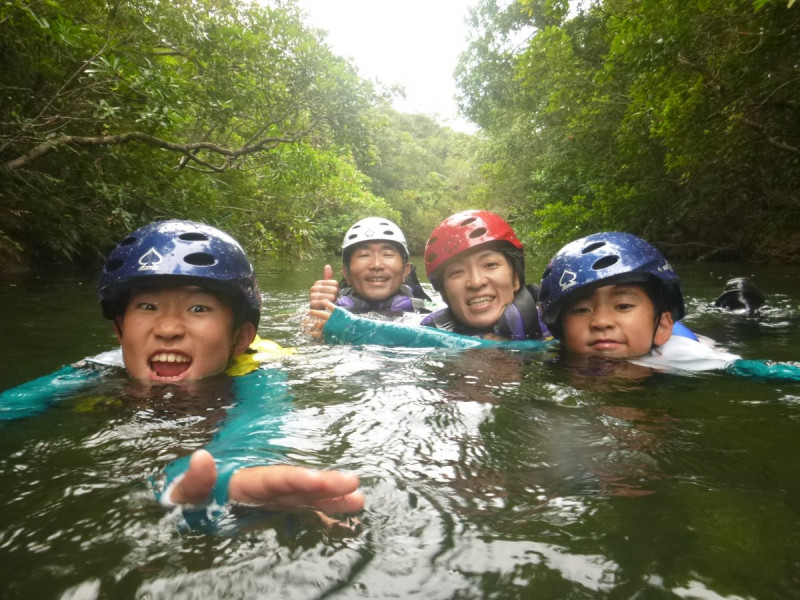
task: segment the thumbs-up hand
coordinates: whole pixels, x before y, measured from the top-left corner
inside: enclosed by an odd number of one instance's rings
[[[312,286],[310,292],[310,309],[322,310],[326,309],[326,303],[334,303],[338,297],[339,287],[338,281],[334,279],[333,270],[330,265],[326,264],[323,270],[323,278],[315,282]]]
[[[310,309],[307,316],[304,320],[302,328],[305,332],[318,339],[322,337],[322,330],[330,315],[334,308],[334,303],[338,297],[339,287],[338,281],[334,277],[332,266],[325,264],[323,271],[323,279],[317,280],[312,286],[310,290]]]

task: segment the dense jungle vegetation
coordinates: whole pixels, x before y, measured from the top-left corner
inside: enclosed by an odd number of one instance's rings
[[[628,0],[605,0],[570,8],[567,0],[480,0],[472,12],[472,39],[456,73],[464,114],[481,128],[475,136],[453,131],[427,116],[400,114],[390,107],[393,89],[359,78],[354,65],[330,52],[322,32],[309,28],[294,0],[272,0],[253,5],[242,0],[8,0],[0,6],[0,264],[4,269],[96,262],[123,233],[155,218],[176,217],[203,220],[229,230],[254,252],[289,258],[335,252],[347,227],[359,217],[377,214],[397,220],[418,253],[432,227],[448,213],[466,208],[491,208],[509,217],[532,251],[548,252],[577,235],[603,229],[629,230],[649,238],[673,256],[792,262],[800,261],[800,7],[790,0],[656,2]]]

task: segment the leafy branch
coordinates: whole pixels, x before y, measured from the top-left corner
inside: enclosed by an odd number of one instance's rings
[[[141,132],[136,131],[115,135],[89,137],[89,136],[62,135],[40,143],[27,152],[12,160],[5,163],[5,168],[11,170],[20,169],[46,154],[61,147],[98,147],[122,145],[133,142],[138,142],[180,154],[182,158],[177,168],[191,168],[193,163],[208,172],[222,172],[234,166],[237,159],[274,148],[281,144],[294,143],[308,134],[314,129],[316,123],[312,123],[308,128],[288,135],[263,137],[238,148],[228,148],[212,142],[175,143]],[[202,151],[222,158],[216,164],[200,157]]]

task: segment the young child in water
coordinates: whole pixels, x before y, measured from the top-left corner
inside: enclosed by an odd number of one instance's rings
[[[246,352],[255,339],[260,316],[260,296],[253,267],[236,239],[213,227],[191,221],[171,220],[151,223],[127,235],[111,253],[104,265],[98,291],[104,316],[113,321],[115,332],[121,346],[124,366],[130,376],[138,380],[159,384],[175,384],[223,373],[236,358]],[[354,512],[363,508],[363,496],[357,490],[359,483],[357,476],[334,471],[318,472],[294,466],[263,465],[229,468],[218,483],[217,465],[209,452],[201,450],[193,454],[187,471],[176,479],[161,496],[164,504],[198,505],[206,502],[215,486],[227,482],[227,488],[220,496],[237,503],[282,508],[313,506],[325,512]]]
[[[671,266],[656,248],[640,238],[629,233],[605,232],[584,237],[564,246],[552,259],[543,273],[540,298],[543,320],[566,352],[580,355],[635,359],[634,362],[648,366],[663,366],[691,370],[721,369],[740,358],[735,355],[717,351],[700,339],[679,322],[686,314],[679,278]]]

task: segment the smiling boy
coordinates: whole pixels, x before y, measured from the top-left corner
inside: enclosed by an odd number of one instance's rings
[[[104,316],[113,321],[116,335],[121,345],[124,367],[132,378],[150,383],[179,385],[194,380],[224,373],[236,357],[246,352],[255,338],[260,318],[260,296],[253,267],[236,239],[213,227],[190,221],[170,220],[152,223],[132,232],[114,248],[103,267],[98,292]],[[210,495],[243,504],[284,508],[301,505],[353,513],[363,507],[363,497],[357,490],[359,483],[355,475],[332,471],[319,472],[293,466],[277,465],[240,466],[231,464],[217,464],[208,451],[200,450],[193,454],[186,471],[170,484],[161,499],[164,504],[202,504],[211,500]],[[219,494],[214,486],[226,486]],[[254,413],[253,422],[261,416]]]
[[[625,357],[645,355],[655,346],[663,346],[671,336],[673,324],[672,314],[668,311],[657,311],[651,297],[643,285],[631,283],[602,286],[568,304],[564,310],[561,320],[563,331],[563,343],[568,350],[575,353]]]
[[[702,341],[679,321],[685,316],[685,307],[679,278],[669,263],[655,247],[635,235],[619,232],[603,232],[581,238],[564,246],[549,262],[543,274],[540,299],[543,319],[565,351],[574,355],[628,358],[643,366],[694,371],[721,369],[737,360],[738,356],[716,350],[710,340]]]
[[[542,276],[541,302],[543,320],[569,353],[622,357],[633,357],[647,354],[654,348],[666,344],[672,335],[673,323],[683,318],[685,311],[682,292],[678,276],[660,252],[647,242],[631,234],[618,232],[604,232],[581,238],[563,247],[548,264]]]
[[[255,337],[255,325],[250,322],[235,324],[233,311],[228,300],[221,296],[197,286],[177,286],[170,287],[146,287],[133,292],[123,313],[115,321],[115,327],[122,350],[124,363],[129,374],[136,379],[165,382],[176,382],[221,373],[226,369],[232,358],[246,351]]]

